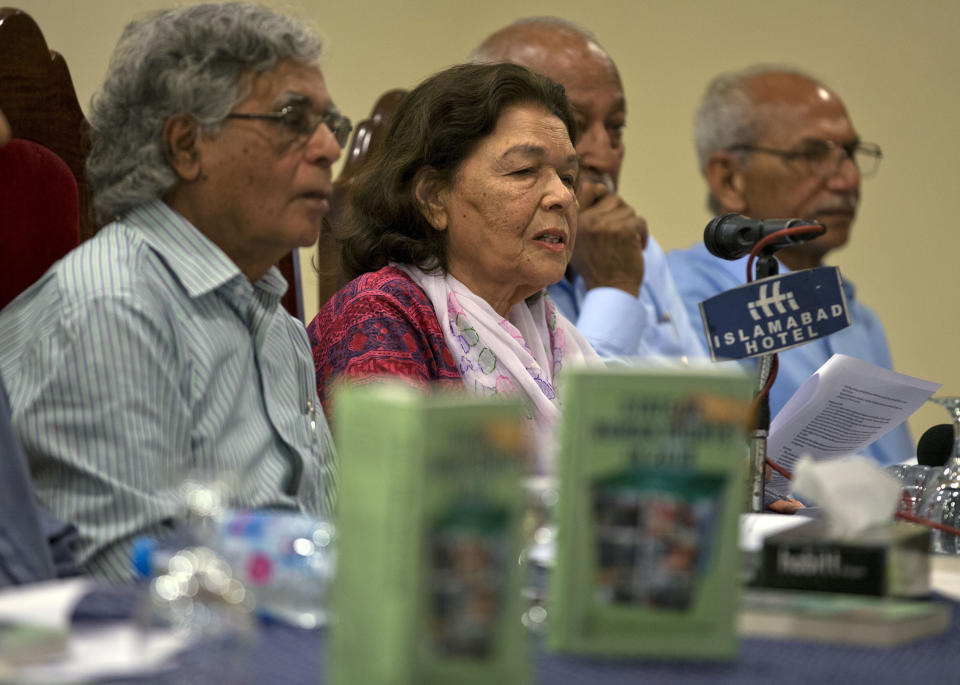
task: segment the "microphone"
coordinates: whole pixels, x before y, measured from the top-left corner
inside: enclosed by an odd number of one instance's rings
[[[709,252],[715,256],[728,260],[736,260],[748,254],[756,243],[765,237],[780,230],[796,226],[811,226],[808,233],[782,236],[768,245],[767,249],[775,251],[791,245],[799,244],[824,234],[827,228],[817,222],[801,219],[754,219],[734,213],[716,216],[709,222],[704,231],[704,242]]]
[[[937,424],[926,430],[918,441],[917,450],[918,463],[925,466],[942,467],[951,456],[954,448],[954,430],[952,424]]]

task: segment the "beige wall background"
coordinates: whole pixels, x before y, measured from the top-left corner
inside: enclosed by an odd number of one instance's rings
[[[957,187],[960,182],[960,135],[958,131],[960,47],[960,2],[949,0],[638,0],[627,1],[399,0],[271,3],[315,22],[326,39],[325,73],[332,96],[353,120],[364,118],[378,95],[391,87],[410,87],[428,75],[463,58],[489,32],[524,15],[556,14],[591,27],[619,65],[628,100],[627,154],[621,193],[642,213],[665,249],[684,247],[700,239],[709,216],[692,146],[691,116],[704,86],[714,73],[761,61],[798,65],[823,79],[841,94],[863,139],[882,144],[885,157],[878,176],[864,182],[860,214],[849,246],[830,259],[857,285],[860,298],[878,311],[885,323],[897,370],[943,383],[942,393],[960,394],[960,366],[955,345],[960,336],[957,308],[958,274]],[[109,55],[126,22],[138,13],[175,4],[156,0],[20,0],[18,6],[34,16],[51,47],[65,56],[84,108],[104,76]],[[947,418],[942,409],[928,405],[910,419],[914,435]],[[305,292],[311,297],[315,289],[305,268]],[[317,311],[316,297],[306,302],[309,317]]]

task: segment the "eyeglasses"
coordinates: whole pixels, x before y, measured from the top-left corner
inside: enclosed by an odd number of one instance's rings
[[[849,158],[857,167],[862,178],[869,177],[876,173],[883,155],[880,146],[874,143],[855,142],[842,145],[833,141],[816,139],[806,141],[800,150],[781,150],[745,144],[732,145],[726,149],[731,152],[738,151],[759,152],[778,156],[806,175],[828,178],[836,174],[845,159]]]
[[[338,111],[333,109],[322,115],[318,114],[312,109],[302,104],[292,104],[284,107],[278,112],[262,113],[230,113],[224,118],[231,119],[244,119],[273,121],[279,123],[299,138],[306,140],[312,136],[320,124],[324,124],[333,134],[340,148],[344,148],[348,140],[352,128],[352,124],[349,119]]]

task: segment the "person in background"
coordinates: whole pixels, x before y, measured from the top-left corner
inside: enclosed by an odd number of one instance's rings
[[[718,76],[709,84],[694,121],[695,139],[700,167],[709,188],[708,206],[714,214],[737,213],[756,218],[802,218],[824,223],[828,231],[817,239],[777,251],[782,273],[821,266],[826,255],[848,242],[860,198],[860,179],[875,172],[882,156],[879,146],[861,140],[840,97],[825,84],[801,72],[780,67],[761,65]],[[770,393],[771,416],[775,416],[803,382],[835,353],[843,353],[889,369],[893,366],[884,330],[877,314],[858,299],[853,284],[844,278],[843,286],[852,324],[841,331],[780,353],[778,374]],[[689,249],[671,252],[668,259],[691,317],[697,316],[700,301],[745,283],[745,258],[730,262],[711,255],[701,241]],[[882,465],[909,459],[915,453],[907,424],[902,424],[863,451]],[[753,369],[756,360],[745,360],[744,364]]]
[[[314,244],[329,206],[331,169],[350,128],[333,104],[318,63],[322,44],[302,22],[250,3],[199,4],[160,11],[128,24],[114,52],[105,81],[90,110],[92,149],[86,167],[98,220],[108,225],[54,266],[0,314],[0,374],[10,393],[14,421],[39,499],[59,517],[78,526],[78,560],[90,573],[117,580],[134,576],[128,556],[132,539],[143,534],[160,535],[176,523],[179,486],[190,473],[233,476],[232,506],[294,508],[329,515],[334,503],[333,448],[318,401],[305,329],[278,304],[287,285],[273,264],[294,247]]]
[[[518,65],[458,65],[429,78],[408,94],[399,106],[382,147],[360,172],[351,195],[353,231],[343,245],[342,259],[347,272],[355,278],[334,295],[308,327],[320,395],[330,413],[330,385],[340,377],[366,383],[388,376],[400,377],[417,386],[450,385],[481,395],[518,394],[524,398],[539,437],[549,436],[559,416],[558,386],[563,368],[600,359],[575,327],[556,311],[544,288],[562,277],[573,252],[577,229],[576,185],[581,164],[574,147],[575,123],[561,86]],[[542,468],[550,468],[549,445],[539,453]]]
[[[577,193],[580,207],[580,229],[576,248],[565,277],[547,289],[560,311],[572,321],[603,358],[642,357],[704,358],[704,349],[679,296],[661,247],[648,232],[646,223],[616,191],[625,152],[623,132],[628,108],[619,73],[611,57],[588,31],[568,21],[552,17],[524,18],[490,35],[470,55],[471,62],[515,62],[562,84],[573,108],[578,130],[577,149],[581,162],[581,178]]]

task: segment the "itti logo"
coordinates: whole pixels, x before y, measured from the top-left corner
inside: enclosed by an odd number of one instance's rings
[[[791,312],[800,309],[791,290],[785,293],[780,292],[781,280],[773,282],[768,294],[768,288],[771,284],[764,283],[759,286],[759,296],[757,300],[748,303],[748,308],[750,315],[754,321],[758,321],[762,318],[758,310],[762,311],[763,315],[768,318],[788,313],[788,306]]]

